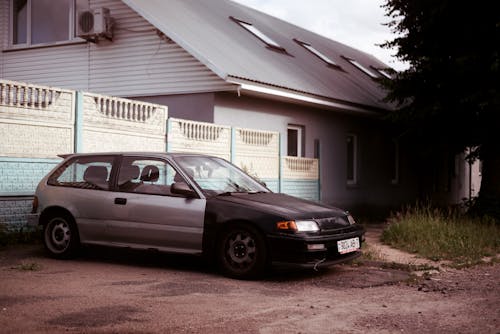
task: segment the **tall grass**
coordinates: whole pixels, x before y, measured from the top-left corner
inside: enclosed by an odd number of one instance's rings
[[[472,218],[464,215],[455,210],[449,210],[437,209],[430,206],[417,204],[391,216],[389,227],[383,232],[382,241],[397,248],[412,252],[433,260],[450,260],[456,265],[468,265],[480,262],[483,257],[497,255],[500,251],[500,226],[491,218]]]

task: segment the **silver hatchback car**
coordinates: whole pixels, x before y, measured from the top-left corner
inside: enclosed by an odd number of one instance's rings
[[[113,153],[63,155],[64,160],[49,173],[38,185],[33,203],[32,224],[43,225],[43,241],[50,255],[57,258],[69,258],[76,254],[81,244],[89,244],[140,249],[153,249],[164,252],[202,255],[217,264],[224,274],[237,278],[250,278],[262,275],[271,264],[291,265],[303,267],[318,267],[351,260],[359,256],[364,231],[347,212],[336,208],[272,192],[265,186],[225,160],[217,157],[192,154],[145,153],[123,152]]]

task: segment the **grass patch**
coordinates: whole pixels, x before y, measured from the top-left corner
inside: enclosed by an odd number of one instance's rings
[[[33,262],[23,262],[17,266],[16,266],[12,268],[18,270],[23,271],[37,271],[41,270],[41,265],[37,263]]]
[[[433,208],[429,205],[416,205],[394,215],[390,217],[389,225],[382,234],[382,241],[396,248],[418,254],[426,258],[436,261],[444,260],[451,261],[453,266],[460,267],[473,265],[482,262],[483,257],[494,256],[500,252],[500,226],[492,219],[487,217],[479,218],[473,218],[463,215],[456,211]]]

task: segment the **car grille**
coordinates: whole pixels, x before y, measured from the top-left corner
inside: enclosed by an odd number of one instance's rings
[[[322,232],[331,232],[335,231],[336,233],[349,232],[355,229],[350,224],[346,218],[342,217],[330,217],[328,218],[323,218],[314,220],[318,223],[318,224]]]

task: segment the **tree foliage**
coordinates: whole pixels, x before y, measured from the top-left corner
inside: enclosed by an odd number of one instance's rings
[[[421,147],[427,149],[445,147],[455,152],[461,152],[468,148],[476,148],[475,153],[483,162],[483,177],[479,199],[489,207],[490,213],[500,217],[500,96],[499,92],[500,80],[500,12],[495,1],[481,0],[470,2],[443,0],[387,0],[385,5],[386,13],[391,19],[389,25],[398,37],[386,43],[385,47],[397,47],[397,57],[410,63],[410,69],[399,73],[393,80],[384,82],[389,91],[387,100],[396,103],[397,109],[391,116],[400,126],[417,138]]]

